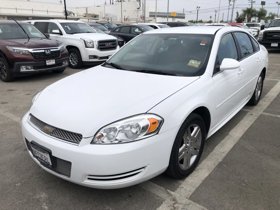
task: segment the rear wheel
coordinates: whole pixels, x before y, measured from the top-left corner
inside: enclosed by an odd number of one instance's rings
[[[187,119],[181,127],[176,137],[172,150],[169,165],[166,173],[170,176],[177,179],[183,178],[189,175],[196,167],[203,151],[205,138],[206,138],[206,131],[205,124],[202,117],[200,115],[193,113]]]
[[[0,57],[0,77],[2,81],[7,82],[8,82],[13,80],[13,74],[11,69],[10,68],[8,63],[4,57]]]
[[[76,69],[81,67],[82,65],[82,60],[79,50],[75,48],[71,48],[68,50],[69,54],[69,66],[72,68]]]
[[[256,86],[253,94],[249,102],[248,103],[249,105],[253,105],[253,106],[257,105],[260,100],[263,89],[264,74],[262,73],[258,78]]]

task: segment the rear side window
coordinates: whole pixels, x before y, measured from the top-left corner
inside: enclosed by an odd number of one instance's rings
[[[232,34],[226,34],[221,40],[217,56],[217,65],[221,65],[222,62],[224,58],[230,58],[238,60],[238,55],[234,39],[233,38]]]
[[[35,22],[34,25],[39,31],[45,34],[48,33],[48,22]]]
[[[124,28],[123,26],[120,30],[121,33],[126,33],[126,34],[130,33],[130,27],[126,26]]]
[[[131,27],[131,33],[137,35],[141,33],[143,32],[138,28],[136,27]]]
[[[61,33],[61,31],[57,25],[57,24],[50,22],[48,26],[48,33],[50,34],[56,32],[54,31]]]
[[[258,43],[255,39],[251,38],[251,39],[255,53],[256,52],[260,50],[260,47]]]
[[[236,32],[234,33],[237,40],[238,44],[240,48],[241,54],[241,59],[249,56],[254,53],[254,49],[252,45],[251,39],[249,37],[246,33],[238,32]]]

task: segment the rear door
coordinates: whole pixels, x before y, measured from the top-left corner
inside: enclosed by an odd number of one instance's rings
[[[255,84],[260,72],[261,72],[261,66],[260,64],[261,60],[258,47],[253,45],[252,40],[249,35],[244,32],[235,32],[234,34],[240,53],[240,61],[242,85],[240,88],[242,88],[242,94],[243,100],[249,99],[253,93]]]

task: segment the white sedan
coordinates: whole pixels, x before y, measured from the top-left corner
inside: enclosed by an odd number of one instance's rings
[[[72,182],[89,187],[106,189],[126,187],[142,182],[165,172],[169,175],[176,178],[184,178],[194,170],[198,163],[203,151],[205,140],[215,133],[248,103],[255,105],[259,102],[268,65],[268,51],[256,41],[254,37],[244,30],[237,27],[195,26],[154,30],[139,36],[128,43],[105,63],[99,66],[86,70],[63,79],[49,86],[34,97],[32,106],[22,120],[22,133],[30,155],[35,162],[48,172]]]

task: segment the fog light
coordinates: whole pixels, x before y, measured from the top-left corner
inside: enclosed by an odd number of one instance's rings
[[[68,61],[66,60],[64,61],[63,62],[63,66],[64,66],[68,65]]]
[[[20,72],[25,72],[34,71],[34,70],[33,66],[21,66],[20,68]]]
[[[89,55],[89,59],[98,59],[100,57],[93,55]]]

